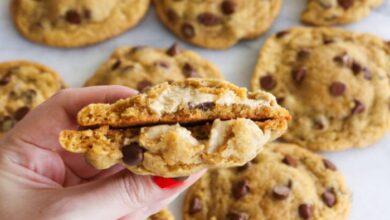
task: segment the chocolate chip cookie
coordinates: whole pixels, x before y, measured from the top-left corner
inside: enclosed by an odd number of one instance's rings
[[[201,0],[196,1],[188,0],[154,0],[155,7],[158,15],[163,24],[179,37],[189,42],[202,47],[216,49],[221,49],[231,47],[239,41],[243,39],[252,39],[257,37],[268,29],[279,13],[282,0],[247,0],[243,1],[235,0],[217,0],[213,1]]]
[[[17,28],[23,36],[35,42],[58,47],[78,47],[97,43],[108,39],[120,34],[133,27],[141,20],[146,13],[150,4],[150,0],[54,0],[13,0],[11,4],[12,17]]]
[[[123,85],[141,91],[146,88],[159,83],[170,81],[179,81],[188,78],[223,78],[219,70],[210,62],[201,57],[196,53],[180,48],[177,44],[173,44],[169,49],[162,49],[146,47],[123,47],[116,50],[110,57],[85,84],[87,86],[112,84],[117,85]]]
[[[368,15],[373,9],[381,4],[384,0],[308,0],[308,4],[306,10],[302,13],[301,18],[302,21],[308,24],[320,26],[329,26],[341,24],[346,24],[354,22],[362,19]]]
[[[241,167],[235,168],[212,170],[206,174],[188,190],[184,201],[183,212],[184,220],[225,219],[238,219],[242,220],[259,219],[278,220],[282,219],[297,220],[307,219],[318,220],[345,220],[348,216],[351,204],[351,194],[342,175],[332,162],[297,145],[275,143],[266,146],[264,150],[252,161]]]
[[[338,150],[354,147],[363,147],[375,142],[385,135],[390,128],[390,45],[384,40],[368,34],[355,33],[331,28],[295,28],[279,33],[267,40],[260,52],[258,62],[252,80],[252,88],[256,90],[261,88],[275,94],[280,104],[288,109],[294,118],[289,126],[289,130],[281,139],[301,145],[313,150],[329,151]]]
[[[168,209],[164,209],[155,214],[149,217],[147,220],[174,220],[174,218],[170,211]]]
[[[275,98],[268,93],[260,91],[248,93],[246,89],[237,87],[224,81],[200,79],[188,79],[182,82],[165,83],[152,87],[145,92],[113,104],[93,104],[86,107],[79,112],[78,119],[80,125],[94,127],[84,128],[79,131],[62,131],[60,135],[60,142],[64,149],[71,152],[84,154],[88,162],[98,169],[105,169],[119,163],[124,165],[131,171],[140,175],[151,175],[167,177],[176,177],[187,176],[202,169],[209,168],[239,166],[254,158],[261,150],[263,145],[279,137],[287,128],[287,124],[290,119],[288,112],[277,104]]]
[[[12,62],[6,62],[0,63],[0,124],[0,136],[9,130],[29,112],[33,108],[40,104],[59,90],[64,87],[63,81],[55,71],[50,69],[49,68],[39,64],[26,61],[14,61]]]

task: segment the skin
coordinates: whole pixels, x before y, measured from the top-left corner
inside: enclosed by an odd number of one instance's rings
[[[62,90],[44,103],[33,110],[8,133],[0,142],[0,219],[58,219],[122,219],[143,219],[164,207],[199,178],[204,173],[201,172],[190,177],[181,184],[172,188],[161,188],[153,182],[152,178],[148,176],[137,176],[119,166],[107,170],[101,171],[95,169],[86,163],[82,155],[73,154],[63,151],[58,142],[58,135],[61,130],[68,129],[77,129],[76,114],[81,108],[90,103],[103,102],[109,103],[136,94],[136,91],[120,86],[100,86],[86,88]]]

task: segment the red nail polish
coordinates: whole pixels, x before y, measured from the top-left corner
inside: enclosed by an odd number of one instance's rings
[[[169,178],[160,177],[156,176],[153,176],[152,179],[160,188],[171,188],[179,186],[179,185],[183,184],[183,181],[175,179]]]

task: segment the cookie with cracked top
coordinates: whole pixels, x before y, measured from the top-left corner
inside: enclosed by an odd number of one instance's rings
[[[374,143],[384,136],[390,129],[390,47],[386,41],[370,34],[357,33],[331,28],[294,28],[287,31],[281,32],[268,39],[261,50],[251,83],[254,90],[262,88],[274,94],[281,105],[287,108],[293,116],[288,132],[281,138],[285,141],[295,143],[317,151],[333,151],[356,147],[363,147]]]

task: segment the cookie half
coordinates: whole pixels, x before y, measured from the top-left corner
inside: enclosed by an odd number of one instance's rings
[[[61,89],[64,88],[64,83],[58,74],[53,70],[43,65],[27,61],[14,61],[10,62],[6,62],[0,63],[0,98],[1,102],[0,109],[0,136],[9,130],[19,121],[32,109],[47,99]]]
[[[174,218],[171,212],[167,209],[164,209],[155,214],[149,217],[147,220],[174,220]]]
[[[331,26],[341,24],[345,24],[352,23],[356,21],[360,20],[367,16],[372,10],[382,4],[384,0],[308,0],[308,4],[306,9],[301,16],[301,20],[305,23],[318,26]]]
[[[179,37],[184,40],[191,43],[205,48],[220,49],[231,47],[239,41],[243,39],[252,39],[257,37],[269,28],[279,13],[282,0],[247,0],[243,1],[233,0],[198,1],[188,0],[153,0],[158,15],[163,24]]]
[[[150,5],[150,0],[101,0],[97,1],[89,0],[78,1],[74,0],[47,0],[43,1],[27,0],[13,0],[11,4],[12,17],[17,28],[22,35],[28,39],[35,42],[52,46],[61,47],[78,47],[98,43],[118,35],[135,26],[145,15]]]
[[[140,91],[155,84],[171,81],[180,81],[189,78],[210,78],[223,79],[222,75],[215,65],[195,53],[191,51],[180,48],[177,44],[173,44],[170,48],[164,49],[145,47],[126,47],[118,48],[105,63],[102,64],[97,71],[85,84],[85,86],[104,85],[121,85],[136,89]]]
[[[259,219],[277,220],[281,219],[300,220],[305,219],[326,220],[330,219],[339,220],[347,220],[351,204],[351,194],[342,175],[331,161],[300,147],[295,145],[274,143],[266,146],[262,152],[252,161],[241,167],[235,168],[212,170],[206,174],[188,190],[184,200],[183,211],[184,220],[223,219],[238,219],[242,220]]]
[[[261,88],[275,94],[280,104],[288,109],[294,118],[289,126],[289,130],[281,139],[301,145],[313,150],[329,151],[340,150],[355,147],[363,147],[374,143],[384,136],[390,129],[390,45],[382,39],[368,34],[355,33],[331,28],[293,28],[293,29],[279,33],[267,40],[260,52],[259,57],[252,81],[252,88],[256,90]]]

